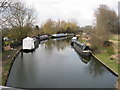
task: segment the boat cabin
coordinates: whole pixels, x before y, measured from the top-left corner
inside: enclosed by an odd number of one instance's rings
[[[35,48],[35,39],[34,39],[30,37],[26,37],[28,38],[24,38],[22,42],[22,49],[25,50],[31,50]]]
[[[73,37],[71,41],[71,45],[73,46],[73,45],[77,39],[77,37]]]
[[[81,54],[89,56],[91,54],[91,50],[90,47],[85,44],[81,43],[77,41],[75,41],[73,45],[74,48]]]
[[[59,33],[61,34],[52,34],[52,38],[54,38],[65,37],[67,35],[63,33]]]

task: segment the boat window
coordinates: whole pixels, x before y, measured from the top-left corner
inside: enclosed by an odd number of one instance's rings
[[[89,50],[90,49],[89,46],[86,46],[85,50]]]
[[[83,51],[86,47],[84,44],[82,47]]]

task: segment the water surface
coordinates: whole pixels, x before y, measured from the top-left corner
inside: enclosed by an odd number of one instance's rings
[[[117,77],[115,76],[110,72],[102,65],[96,60],[95,59],[91,57],[91,59],[89,60],[85,59],[81,56],[71,47],[69,39],[57,40],[53,39],[55,40],[50,40],[43,42],[40,43],[38,48],[33,52],[27,53],[24,52],[19,54],[16,59],[13,65],[7,82],[7,86],[23,88],[113,88],[115,83],[117,79]]]

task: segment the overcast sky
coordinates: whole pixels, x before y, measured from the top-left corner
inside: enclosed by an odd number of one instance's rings
[[[98,8],[100,4],[105,4],[109,7],[117,12],[118,12],[118,1],[120,0],[24,0],[25,3],[30,7],[35,9],[37,14],[37,24],[40,25],[40,24],[45,22],[46,20],[52,18],[50,19],[57,20],[70,20],[68,21],[72,20],[77,22],[78,24],[78,25],[82,26],[89,25],[93,25],[95,21],[94,13],[97,8]]]

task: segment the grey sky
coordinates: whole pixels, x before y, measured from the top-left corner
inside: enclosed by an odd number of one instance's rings
[[[94,11],[98,8],[100,4],[105,4],[117,12],[118,12],[118,1],[120,0],[24,0],[25,3],[30,7],[34,8],[36,10],[37,16],[37,23],[38,25],[45,22],[46,20],[50,18],[54,20],[73,20],[77,22],[79,24],[77,25],[83,26],[87,25],[91,24],[90,25],[94,24],[95,19],[94,16]]]

